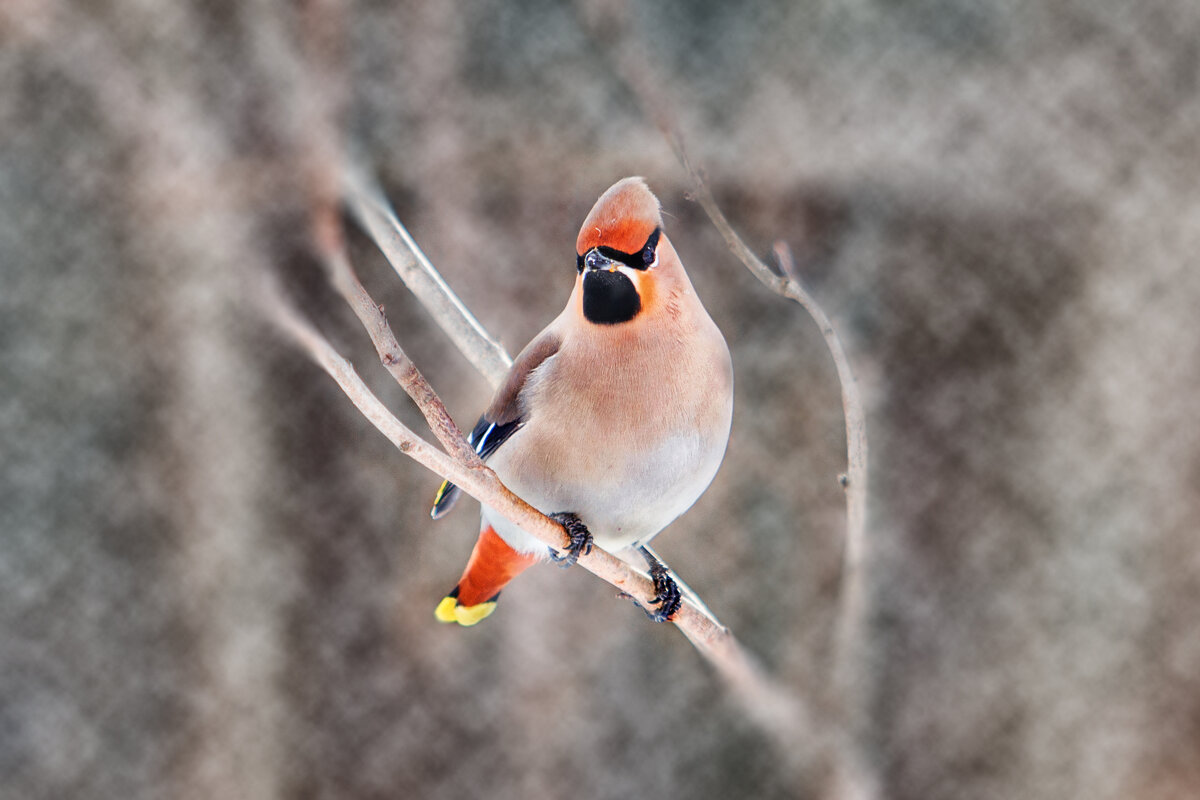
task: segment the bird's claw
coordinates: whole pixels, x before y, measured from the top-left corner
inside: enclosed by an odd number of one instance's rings
[[[550,559],[563,568],[568,568],[577,562],[579,557],[590,553],[593,547],[593,538],[586,526],[576,514],[568,512],[561,512],[553,514],[549,514],[549,518],[560,524],[571,539],[564,555],[551,548],[550,553]]]
[[[645,548],[641,548],[642,555],[647,560],[655,594],[649,605],[658,608],[650,608],[628,595],[639,608],[654,622],[668,622],[678,611],[682,604],[682,594],[676,582],[671,576],[667,567]]]

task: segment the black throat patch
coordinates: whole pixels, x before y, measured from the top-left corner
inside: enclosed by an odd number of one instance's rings
[[[619,271],[597,270],[588,270],[583,277],[583,312],[586,319],[594,324],[616,324],[632,320],[641,309],[641,299],[632,281]]]

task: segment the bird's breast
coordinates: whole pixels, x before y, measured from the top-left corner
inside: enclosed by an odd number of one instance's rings
[[[527,422],[489,461],[508,486],[544,512],[569,511],[580,514],[602,546],[622,546],[651,537],[694,503],[716,474],[728,438],[732,401],[731,377],[723,341],[708,363],[698,363],[696,350],[669,339],[647,345],[625,342],[605,350],[573,349],[570,342],[531,374],[522,396]]]

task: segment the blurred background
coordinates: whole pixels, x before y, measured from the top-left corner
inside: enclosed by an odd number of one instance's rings
[[[574,278],[573,237],[598,193],[623,175],[643,174],[663,202],[668,231],[733,352],[738,395],[729,456],[710,491],[657,541],[659,550],[777,679],[811,700],[826,694],[844,517],[844,425],[836,375],[815,324],[796,306],[768,293],[731,256],[687,193],[688,180],[621,74],[623,53],[645,58],[734,227],[763,255],[781,238],[845,339],[867,403],[872,458],[866,616],[855,685],[864,713],[860,741],[883,798],[1200,798],[1200,421],[1200,268],[1200,6],[1190,0],[1017,2],[846,0],[741,3],[361,2],[293,4],[223,0],[12,0],[0,10],[0,794],[6,798],[431,798],[818,797],[825,791],[820,770],[796,774],[677,630],[656,625],[583,570],[534,569],[510,588],[494,616],[472,630],[436,624],[432,609],[458,577],[478,529],[473,500],[434,525],[427,513],[438,480],[392,449],[320,370],[259,320],[247,298],[270,271],[406,423],[425,429],[312,259],[305,174],[322,112],[374,170],[415,238],[486,327],[514,353],[560,309]],[[410,353],[462,424],[473,422],[489,391],[359,233],[351,235],[353,259]]]

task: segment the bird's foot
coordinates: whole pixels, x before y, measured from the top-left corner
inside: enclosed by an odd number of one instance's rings
[[[652,621],[659,622],[669,621],[682,605],[682,594],[677,584],[671,576],[668,568],[645,547],[640,547],[639,551],[647,562],[656,596],[650,601],[650,605],[658,608],[649,608],[634,599],[634,603],[645,612]]]
[[[576,563],[579,557],[590,553],[593,547],[593,537],[585,525],[576,514],[568,512],[561,512],[548,515],[548,517],[563,526],[571,541],[563,555],[551,547],[550,558],[561,567],[567,568]]]

